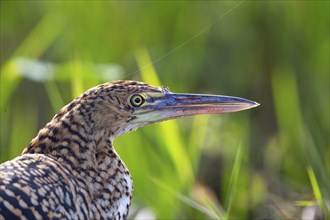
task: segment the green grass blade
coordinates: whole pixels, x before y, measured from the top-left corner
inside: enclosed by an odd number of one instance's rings
[[[141,50],[136,51],[136,57],[135,55],[138,64],[142,80],[143,80],[155,86],[161,86],[161,84],[156,72],[156,71],[151,60],[148,52],[147,49],[143,48],[139,49]]]
[[[83,65],[79,60],[72,60],[70,64],[70,71],[72,75],[71,76],[71,80],[72,98],[73,99],[77,97],[84,92],[85,88],[84,89],[84,84]]]
[[[64,29],[66,21],[59,16],[58,17],[57,11],[53,10],[49,10],[36,26],[32,30],[24,41],[20,45],[16,51],[14,52],[14,56],[27,56],[30,58],[38,58],[54,41],[60,34]],[[48,27],[51,25],[51,28]]]
[[[190,135],[188,143],[189,150],[189,154],[192,159],[191,161],[193,164],[194,170],[197,170],[201,154],[202,154],[202,146],[205,142],[205,140],[207,137],[207,127],[209,122],[210,116],[208,115],[201,115],[193,117],[192,116],[193,120],[192,126],[191,128]]]
[[[299,91],[296,73],[293,69],[287,66],[279,66],[272,72],[272,87],[275,105],[275,111],[280,131],[281,145],[285,153],[292,154],[292,156],[284,159],[288,165],[284,168],[289,174],[292,179],[299,179],[299,181],[303,181],[307,180],[305,173],[294,172],[307,164],[311,164],[315,171],[317,176],[320,176],[322,181],[320,183],[323,185],[328,185],[329,181],[324,160],[319,152],[321,148],[316,145],[309,130],[308,126],[305,125],[303,117],[301,105],[299,97]],[[299,160],[298,158],[303,158]]]
[[[9,153],[9,158],[13,158],[21,154],[22,150],[28,145],[31,139],[35,134],[38,129],[36,123],[38,116],[38,109],[33,106],[24,107],[24,115],[22,112],[22,101],[19,102],[17,101],[12,109],[12,114],[16,117],[13,117],[12,124],[14,128],[12,133],[10,134]]]
[[[21,78],[21,76],[15,60],[16,56],[26,56],[30,58],[38,58],[54,41],[60,34],[63,30],[66,22],[58,16],[56,16],[56,11],[50,10],[31,31],[25,39],[21,43],[8,61],[4,63],[1,69],[1,79],[0,110],[4,107],[12,93],[15,89],[19,82]],[[52,28],[49,27],[51,23]]]
[[[46,82],[45,81],[44,85],[50,101],[54,112],[56,113],[57,112],[65,105],[58,88],[55,82],[56,81],[51,80]]]
[[[239,175],[241,165],[243,157],[244,148],[242,144],[240,144],[237,150],[237,151],[233,168],[230,180],[228,191],[225,202],[225,207],[226,213],[224,219],[228,219],[230,214],[231,210],[232,203],[235,197],[236,191],[236,190],[238,183],[237,183]]]
[[[159,126],[159,133],[166,148],[170,155],[179,175],[179,177],[182,183],[192,183],[194,179],[192,165],[189,159],[187,150],[184,147],[184,142],[181,137],[179,127],[176,121],[172,121],[162,122]],[[152,62],[146,49],[140,49],[136,54],[136,58],[141,72],[142,80],[156,86],[160,86],[160,81],[152,64]]]
[[[169,185],[160,180],[154,177],[149,176],[149,179],[155,184],[173,196],[177,197],[180,200],[191,207],[197,210],[213,219],[222,219],[223,217],[223,215],[219,209],[213,209],[213,210],[209,208],[204,206],[197,202],[178,192],[168,186]]]
[[[12,92],[13,92],[20,81],[21,77],[17,71],[17,69],[15,65],[15,62],[9,61],[11,62],[7,62],[1,70],[0,77],[1,86],[0,87],[0,111],[2,111],[2,110],[8,102],[8,101],[11,96]]]
[[[329,210],[324,201],[322,195],[321,191],[319,187],[319,185],[313,170],[310,166],[309,168],[308,166],[307,171],[311,184],[315,198],[318,203],[325,212],[329,214]]]

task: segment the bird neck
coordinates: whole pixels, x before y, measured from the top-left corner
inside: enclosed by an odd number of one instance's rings
[[[87,115],[84,111],[80,109],[68,110],[69,105],[58,113],[45,127],[40,130],[38,134],[23,151],[23,154],[27,154],[38,153],[46,155],[58,161],[62,164],[71,168],[88,169],[91,167],[97,167],[97,155],[100,153],[109,151],[111,149],[115,155],[115,152],[113,148],[111,136],[105,129],[95,129],[93,119]]]
[[[55,116],[53,120],[45,126],[24,150],[22,154],[43,154],[57,161],[62,166],[67,168],[77,180],[82,180],[81,183],[91,196],[93,206],[91,208],[94,214],[101,210],[105,210],[106,216],[103,218],[114,219],[116,215],[124,217],[127,216],[130,203],[133,191],[132,179],[126,166],[117,154],[112,144],[111,131],[94,129],[91,123],[87,120],[82,120],[82,116],[76,115],[72,116],[68,115],[60,118]]]
[[[90,104],[81,99],[77,99],[62,109],[38,134],[24,150],[22,154],[42,154],[57,161],[59,166],[65,167],[73,176],[77,180],[84,186],[83,188],[89,191],[92,200],[93,208],[92,206],[93,213],[98,213],[99,210],[103,210],[108,215],[103,218],[115,219],[117,215],[123,217],[127,216],[133,190],[133,186],[131,177],[127,168],[118,155],[113,147],[112,142],[117,133],[111,130],[107,130],[107,127],[102,125],[102,122],[116,121],[111,118],[100,117],[100,113],[93,108],[93,102]],[[116,127],[116,123],[112,126],[108,123],[109,127]]]

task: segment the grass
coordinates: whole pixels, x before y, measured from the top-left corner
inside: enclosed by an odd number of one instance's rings
[[[321,207],[325,214],[325,215],[329,217],[329,208],[325,202],[322,195],[318,182],[313,170],[310,166],[309,168],[308,166],[307,171],[311,183],[311,187],[312,187],[315,198],[317,202],[317,205]]]
[[[238,185],[237,183],[239,175],[241,165],[243,156],[243,146],[241,145],[238,149],[237,151],[234,165],[232,169],[232,173],[230,179],[228,190],[225,202],[225,206],[226,214],[224,217],[224,219],[230,219],[230,215],[233,201],[235,196],[236,196],[237,186]]]
[[[145,127],[115,140],[116,149],[129,168],[133,178],[135,187],[132,217],[146,208],[154,213],[157,219],[253,219],[257,218],[276,219],[300,219],[304,210],[316,206],[324,219],[329,219],[329,160],[329,39],[329,3],[321,1],[309,2],[218,2],[201,3],[169,2],[149,3],[137,2],[130,4],[123,2],[56,3],[50,2],[9,2],[1,1],[1,63],[0,110],[1,114],[0,147],[0,162],[6,161],[18,155],[39,130],[62,107],[88,88],[113,79],[123,78],[146,81],[151,84],[169,86],[174,92],[187,92],[225,94],[245,97],[260,102],[261,106],[250,111],[218,116],[199,116],[162,123]]]

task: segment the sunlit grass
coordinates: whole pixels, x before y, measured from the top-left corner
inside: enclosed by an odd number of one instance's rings
[[[133,177],[135,189],[133,200],[137,213],[145,207],[155,213],[157,219],[214,219],[281,218],[300,219],[302,211],[309,206],[319,205],[325,217],[329,219],[329,145],[328,141],[329,125],[329,77],[328,2],[287,2],[279,4],[274,2],[243,2],[228,15],[194,38],[195,34],[207,26],[224,11],[238,3],[216,1],[205,4],[201,2],[184,2],[133,3],[135,8],[124,2],[64,3],[45,2],[19,3],[10,9],[1,1],[2,27],[2,55],[7,58],[1,65],[0,108],[1,116],[0,161],[5,161],[18,155],[46,122],[50,120],[57,111],[90,87],[114,79],[138,79],[159,87],[163,83],[182,92],[196,92],[221,93],[254,99],[262,104],[256,109],[227,116],[200,116],[148,126],[115,140],[116,149],[127,165]],[[198,172],[205,171],[201,168],[206,154],[214,155],[220,162],[212,167],[213,183],[203,180]],[[34,87],[43,87],[45,95]],[[40,63],[43,67],[43,73],[37,68]],[[7,17],[2,14],[12,15],[6,24]],[[27,14],[10,14],[23,11]],[[158,61],[153,66],[152,60]]]
[[[319,204],[327,216],[330,217],[329,214],[329,208],[325,202],[322,195],[319,185],[313,170],[310,166],[309,168],[308,166],[307,171],[311,183],[311,187],[312,187],[315,198],[318,204],[318,206]]]
[[[168,193],[176,197],[183,202],[211,218],[220,219],[229,219],[233,201],[236,194],[237,183],[241,164],[243,156],[243,149],[242,144],[237,150],[236,157],[232,172],[225,203],[225,208],[223,209],[212,199],[205,194],[199,198],[199,202],[180,192],[184,188],[183,192],[188,192],[192,190],[196,178],[193,169],[196,165],[198,168],[198,163],[202,148],[198,144],[199,140],[202,142],[205,137],[205,132],[200,132],[198,128],[201,126],[207,127],[208,117],[195,117],[195,122],[193,127],[191,130],[191,142],[185,143],[180,132],[178,123],[175,120],[161,123],[156,126],[155,132],[163,144],[174,164],[176,168],[178,177],[181,183],[181,187],[176,189],[171,188],[173,184],[151,176],[151,179],[157,186],[163,188]],[[136,56],[140,70],[142,80],[156,86],[162,86],[154,68],[152,62],[146,49],[142,49],[137,52]],[[190,143],[193,145],[187,148],[192,152],[191,156],[187,151],[185,146]]]
[[[233,166],[227,194],[226,196],[225,205],[226,215],[225,213],[224,219],[230,219],[230,216],[233,200],[236,195],[238,178],[242,161],[243,155],[244,150],[243,145],[240,145],[237,150],[234,166]]]
[[[46,91],[52,106],[54,112],[57,112],[60,108],[64,106],[65,104],[58,88],[55,82],[51,80],[44,83],[45,89]]]

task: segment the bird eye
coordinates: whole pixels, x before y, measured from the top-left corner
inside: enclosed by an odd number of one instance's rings
[[[134,107],[138,107],[142,105],[143,104],[145,100],[144,99],[141,95],[135,94],[137,95],[133,95],[130,99],[131,106],[132,104]]]

